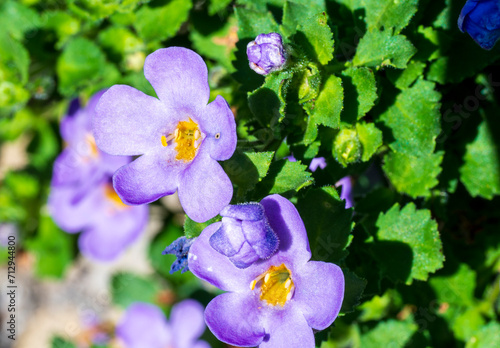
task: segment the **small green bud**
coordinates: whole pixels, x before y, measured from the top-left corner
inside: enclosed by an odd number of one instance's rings
[[[336,137],[334,141],[333,151],[333,155],[340,164],[345,167],[350,163],[356,162],[360,159],[362,151],[362,146],[359,140],[356,130],[347,128],[345,128],[340,130]]]
[[[312,100],[318,96],[321,82],[321,76],[316,65],[310,64],[304,69],[300,75],[300,79],[299,88],[298,92],[299,102],[302,103]]]

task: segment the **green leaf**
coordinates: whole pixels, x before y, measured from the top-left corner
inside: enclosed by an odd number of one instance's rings
[[[440,57],[430,65],[427,75],[427,79],[443,84],[448,83],[457,83],[462,81],[466,78],[476,75],[487,66],[500,58],[500,52],[488,51],[481,48],[469,36],[464,33],[457,37],[449,44],[450,49],[442,52]]]
[[[238,38],[237,33],[237,22],[235,16],[230,16],[225,25],[215,30],[206,26],[206,18],[199,18],[200,28],[194,25],[190,33],[190,38],[196,51],[203,56],[210,58],[218,62],[226,68],[230,72],[234,72],[235,69],[230,61],[235,60],[235,56],[234,52]]]
[[[119,12],[112,15],[111,15],[109,19],[113,24],[125,26],[132,26],[136,19],[136,17],[135,12],[125,12],[123,13]]]
[[[306,129],[304,135],[303,142],[306,146],[311,144],[316,140],[318,133],[317,124],[316,124],[314,119],[310,116],[309,115],[307,122]]]
[[[5,185],[11,189],[14,195],[19,199],[26,199],[35,198],[39,192],[40,186],[38,179],[26,173],[22,172],[11,172],[6,175],[5,180]]]
[[[73,248],[71,238],[69,235],[57,227],[49,215],[41,215],[40,217],[38,233],[35,238],[27,241],[26,246],[36,257],[37,261],[35,265],[35,272],[40,277],[48,277],[61,278],[72,260],[73,254]]]
[[[146,5],[142,6],[136,13],[136,20],[133,25],[139,35],[145,42],[159,41],[163,41],[175,35],[183,23],[188,19],[189,13],[192,7],[192,0],[172,0],[166,5],[159,7],[150,7]]]
[[[18,1],[4,0],[0,5],[0,22],[2,26],[2,30],[4,30],[14,38],[18,40],[22,40],[25,33],[40,26],[40,22],[39,14],[31,8],[27,7]]]
[[[274,152],[249,152],[251,153],[246,153],[247,156],[256,168],[258,173],[259,179],[261,179],[266,176],[267,173],[273,157],[274,157]]]
[[[68,0],[69,8],[74,12],[80,16],[89,18],[93,20],[98,20],[109,16],[117,12],[129,12],[135,9],[135,8],[139,3],[145,1],[139,0]]]
[[[392,302],[392,297],[395,291],[388,290],[381,296],[375,296],[368,301],[364,302],[360,307],[362,313],[360,317],[360,321],[364,322],[374,320],[380,321],[388,314],[389,308]]]
[[[413,320],[401,321],[391,319],[384,322],[381,322],[373,329],[361,336],[361,347],[366,348],[395,347],[404,347],[408,343],[413,334],[417,331],[418,327],[417,325],[413,323]]]
[[[356,274],[348,270],[344,269],[343,270],[345,281],[345,289],[343,303],[342,301],[341,313],[345,314],[353,312],[359,304],[362,296],[367,284],[366,280],[357,276]]]
[[[28,70],[30,61],[28,51],[23,46],[23,45],[16,40],[10,37],[9,34],[4,31],[0,31],[0,75],[4,81],[9,81],[15,84],[19,84],[24,85],[28,80]]]
[[[255,117],[263,126],[268,127],[275,125],[285,117],[285,108],[286,104],[285,97],[285,87],[292,75],[291,71],[284,70],[267,75],[264,84],[259,88],[252,92],[248,93],[248,104],[250,109]]]
[[[388,212],[380,214],[375,225],[378,227],[377,240],[373,248],[374,256],[379,260],[381,271],[394,281],[400,281],[410,284],[416,279],[426,281],[429,273],[434,272],[443,266],[444,257],[441,250],[441,242],[437,228],[437,223],[431,219],[430,211],[426,209],[417,210],[414,203],[409,203],[401,210],[397,202]]]
[[[19,137],[23,133],[31,131],[36,125],[37,116],[29,109],[25,108],[18,111],[14,114],[12,118],[0,118],[0,139],[3,141],[13,141]]]
[[[287,1],[283,9],[283,19],[282,30],[286,37],[294,34],[292,41],[303,49],[308,56],[325,65],[333,58],[333,48],[334,44],[333,35],[327,23],[328,19],[325,5],[323,1],[310,1],[306,2],[294,1]]]
[[[363,7],[363,1],[365,0],[336,0],[334,1],[345,6],[350,10],[353,12],[358,9],[359,9]]]
[[[434,89],[435,85],[434,83],[419,79],[412,87],[404,90],[397,97],[395,103],[384,112],[381,116],[381,120],[391,129],[394,141],[388,145],[396,152],[413,155],[417,156],[432,153],[435,147],[435,140],[440,131],[440,122],[441,116],[439,112],[439,106],[440,94]]]
[[[312,184],[313,180],[311,173],[307,170],[307,166],[303,165],[299,162],[291,162],[286,159],[284,159],[273,162],[270,167],[267,175],[262,181],[257,184],[254,193],[254,199],[259,200],[268,195],[276,193],[281,194],[293,193]]]
[[[411,61],[406,69],[402,71],[400,70],[387,70],[387,76],[392,83],[398,88],[402,90],[407,88],[419,77],[423,75],[423,72],[426,66],[426,64],[422,62],[416,61]]]
[[[386,29],[382,31],[375,30],[369,31],[362,37],[358,45],[357,50],[352,62],[353,66],[366,66],[370,67],[391,66],[400,69],[406,68],[408,62],[412,56],[416,53],[416,49],[408,39],[402,35],[394,35],[392,29]]]
[[[395,191],[386,187],[380,187],[370,192],[360,199],[356,201],[356,212],[364,214],[369,214],[373,216],[392,207],[392,206],[396,201],[397,195]]]
[[[297,207],[302,218],[307,232],[312,253],[315,260],[333,262],[337,263],[347,255],[346,247],[348,243],[352,225],[352,209],[345,209],[345,201],[340,200],[338,193],[334,187],[324,187],[317,189],[309,189],[305,195],[298,200]]]
[[[417,35],[414,41],[415,44],[418,48],[418,52],[416,55],[416,59],[418,56],[418,60],[431,62],[439,58],[442,54],[442,52],[447,50],[451,43],[448,35],[444,32],[436,29],[432,27],[427,27],[423,25],[419,25],[417,31]]]
[[[81,25],[81,21],[68,13],[63,11],[56,10],[52,11],[45,12],[43,17],[44,21],[44,26],[45,28],[54,30],[57,34],[58,40],[56,47],[59,48],[72,36],[78,33],[80,29]]]
[[[208,12],[210,16],[214,15],[219,12],[220,12],[230,5],[229,4],[233,1],[231,0],[210,0],[210,2],[208,8]]]
[[[298,33],[298,37],[297,41],[305,47],[310,56],[325,66],[333,57],[334,45],[333,35],[327,23],[328,19],[325,12],[321,12],[313,17],[308,19],[302,24],[297,27]]]
[[[363,7],[366,9],[366,16],[365,20],[367,24],[368,29],[373,29],[378,30],[382,27],[387,28],[394,28],[395,34],[399,34],[400,31],[407,26],[413,16],[417,12],[418,0],[406,0],[402,1],[386,0],[362,0]]]
[[[199,236],[204,229],[213,223],[217,222],[221,220],[221,218],[219,215],[203,223],[198,223],[190,219],[186,214],[186,218],[184,224],[184,235],[188,238],[194,238]]]
[[[371,157],[375,154],[379,147],[382,146],[382,132],[372,123],[360,122],[356,124],[356,129],[358,137],[363,149],[361,159],[364,162],[369,161]]]
[[[452,328],[455,335],[458,339],[466,342],[471,337],[479,330],[485,325],[485,321],[479,307],[475,307],[469,308],[462,313],[458,316],[452,321]],[[500,336],[497,338],[500,339]]]
[[[52,338],[51,344],[51,348],[76,348],[76,346],[71,342],[66,340],[61,337],[57,336],[56,336]]]
[[[277,7],[283,7],[286,0],[236,0],[236,4],[244,5],[248,8],[254,9],[257,10],[262,11],[266,10],[269,5],[271,5]],[[316,1],[318,0],[313,0]]]
[[[106,63],[106,59],[104,54],[96,44],[82,37],[79,37],[68,42],[57,62],[56,68],[59,81],[59,90],[61,94],[68,97],[76,94],[78,90],[96,83],[102,77]]]
[[[156,280],[152,278],[147,278],[138,276],[131,273],[120,273],[113,275],[111,282],[111,290],[113,303],[123,308],[126,308],[134,302],[156,303],[156,299],[158,294],[162,288],[161,284]]]
[[[225,171],[228,175],[232,183],[238,186],[238,190],[237,197],[240,198],[248,191],[252,190],[259,181],[266,176],[274,156],[274,152],[244,152],[236,151],[230,159],[222,163]]]
[[[0,221],[25,221],[28,215],[25,208],[13,194],[10,189],[9,189],[4,186],[0,187]]]
[[[309,123],[312,128],[316,129],[318,125],[322,125],[336,129],[340,128],[340,117],[343,106],[343,95],[344,97],[342,82],[340,78],[333,75],[330,75],[323,85],[320,93],[316,100],[306,103],[304,106],[309,115]],[[306,143],[307,146],[314,141],[316,137],[311,137]]]
[[[122,78],[119,82],[121,84],[125,84],[133,87],[141,91],[150,96],[156,97],[156,93],[153,87],[145,77],[143,71],[134,71],[128,74]]]
[[[282,30],[285,36],[290,36],[296,33],[298,26],[302,25],[318,14],[326,10],[324,2],[316,0],[306,2],[298,0],[292,1],[290,0],[285,2],[283,9]]]
[[[474,334],[467,342],[465,348],[496,348],[500,339],[500,323],[493,321],[482,327],[476,332]]]
[[[475,302],[474,295],[476,284],[476,274],[468,265],[461,263],[455,273],[448,275],[436,275],[429,280],[430,285],[436,294],[439,303],[446,303],[454,307],[461,307],[465,308],[473,306]]]
[[[32,148],[29,155],[30,164],[40,170],[50,168],[52,165],[52,161],[60,150],[57,136],[54,130],[49,123],[42,119],[36,125],[36,132],[31,144]]]
[[[440,152],[432,154],[424,154],[420,156],[416,156],[409,154],[390,152],[384,158],[384,163],[383,168],[391,182],[396,188],[398,192],[407,194],[413,198],[422,197],[429,197],[431,194],[430,190],[438,184],[437,176],[441,173],[441,163],[445,152]]]
[[[98,38],[99,41],[102,46],[112,51],[113,53],[118,54],[123,56],[128,53],[132,53],[143,49],[144,45],[142,41],[133,33],[128,29],[124,27],[116,26],[111,26],[104,30],[99,33]]]
[[[442,5],[438,7],[437,15],[435,19],[432,23],[433,26],[437,28],[449,30],[456,27],[456,20],[460,11],[460,3],[458,3],[453,0],[444,0]]]
[[[335,324],[329,329],[328,341],[322,341],[321,344],[316,343],[316,347],[325,348],[346,348],[350,347],[355,348],[360,348],[360,331],[357,323],[347,323],[340,319],[341,320],[336,320]],[[337,0],[340,1],[350,1],[348,0]],[[360,0],[353,0],[356,1],[362,1]]]
[[[248,9],[237,7],[235,7],[235,14],[238,21],[238,37],[240,40],[245,39],[249,39],[254,40],[256,36],[263,33],[278,32],[278,25],[274,19],[271,12],[264,12]]]
[[[8,81],[0,81],[0,117],[6,116],[15,111],[19,109],[27,102],[30,97],[30,95],[28,91],[19,85],[12,83]]]
[[[460,178],[463,183],[469,192],[474,197],[479,196],[487,199],[491,199],[496,195],[500,195],[500,169],[499,150],[497,145],[490,130],[488,122],[484,121],[480,124],[476,139],[471,143],[467,145],[466,152],[464,159],[464,164],[460,169]]]
[[[342,72],[342,81],[345,93],[344,109],[341,116],[341,121],[353,124],[364,116],[370,111],[378,97],[375,79],[374,75],[371,69],[363,67],[359,68],[351,67]]]

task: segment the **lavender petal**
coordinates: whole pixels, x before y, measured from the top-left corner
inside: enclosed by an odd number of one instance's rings
[[[200,108],[204,108],[208,102],[210,91],[208,83],[208,74],[206,64],[198,54],[191,50],[181,47],[171,47],[157,50],[147,57],[144,66],[144,74],[155,90],[160,100],[168,107],[185,110],[191,113],[197,113]]]

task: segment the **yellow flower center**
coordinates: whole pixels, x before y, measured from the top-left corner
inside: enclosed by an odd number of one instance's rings
[[[163,146],[167,147],[171,141],[175,141],[176,144],[175,149],[177,151],[176,160],[182,160],[185,162],[190,162],[195,158],[197,150],[199,147],[202,136],[197,124],[190,117],[189,120],[179,122],[173,134],[169,134],[168,136],[162,135],[161,140]]]
[[[287,267],[283,264],[279,266],[272,266],[264,273],[251,282],[250,287],[253,291],[257,286],[260,292],[260,300],[265,302],[269,305],[275,306],[279,304],[282,308],[287,301],[291,299],[293,295],[295,287],[291,277],[291,273]]]
[[[99,155],[98,149],[96,144],[95,139],[92,134],[86,134],[85,140],[90,150],[90,154],[89,157],[92,158],[97,158]]]
[[[122,202],[121,198],[118,195],[115,191],[112,185],[112,184],[107,183],[109,184],[105,184],[104,189],[105,193],[105,197],[114,204],[116,208],[120,209],[124,209],[129,208],[131,207]]]

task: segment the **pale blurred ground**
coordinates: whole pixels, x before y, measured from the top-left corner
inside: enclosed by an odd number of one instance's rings
[[[50,348],[51,339],[56,334],[69,340],[84,340],[92,323],[107,321],[115,324],[121,317],[121,311],[111,306],[110,283],[112,275],[120,271],[126,271],[141,275],[151,274],[153,271],[147,259],[147,250],[152,239],[162,227],[165,210],[158,206],[150,206],[150,220],[146,229],[132,246],[116,260],[110,263],[98,263],[85,258],[80,255],[66,272],[64,279],[58,280],[41,280],[34,277],[33,270],[33,263],[37,261],[31,256],[27,254],[16,255],[16,283],[17,287],[16,302],[16,341],[14,342],[7,338],[5,327],[7,320],[7,305],[9,298],[6,297],[7,281],[7,271],[5,267],[0,268],[0,273],[2,298],[0,308],[2,328],[0,338],[0,348]],[[173,209],[177,209],[175,198],[168,203]]]
[[[30,141],[30,137],[26,135],[23,135],[14,141],[10,142],[6,142],[0,146],[0,186],[1,182],[8,170],[15,170],[24,168],[28,163],[28,159],[26,149]]]

